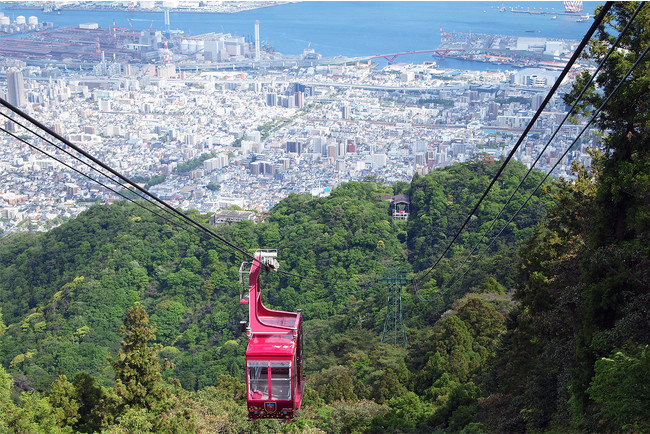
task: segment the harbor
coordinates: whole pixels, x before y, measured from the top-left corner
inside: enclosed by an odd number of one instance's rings
[[[530,67],[549,69],[562,69],[579,43],[577,40],[555,39],[532,36],[514,36],[494,34],[463,32],[445,33],[441,27],[441,43],[437,51],[439,57],[446,57],[505,65],[521,68]]]

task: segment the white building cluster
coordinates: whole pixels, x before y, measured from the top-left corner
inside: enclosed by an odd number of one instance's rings
[[[8,78],[0,91],[17,101],[23,98],[25,111],[121,173],[144,184],[151,182],[147,188],[174,206],[212,212],[232,205],[265,212],[292,192],[325,195],[340,183],[352,180],[380,179],[386,182],[409,181],[415,172],[420,174],[483,154],[498,158],[509,151],[543,99],[548,87],[517,78],[531,74],[541,77],[542,72],[462,72],[436,69],[435,65],[396,65],[376,70],[365,65],[243,72],[181,72],[175,65],[124,67],[119,76],[98,76],[69,71],[54,78],[45,69],[17,64],[2,67]],[[0,138],[0,230],[46,229],[81,211],[90,204],[120,199],[115,193],[35,151],[22,142],[3,133]],[[530,165],[564,116],[565,104],[556,97],[544,113],[515,157]],[[122,188],[7,120],[5,128],[119,192]],[[576,135],[577,125],[565,126],[540,161],[539,170],[549,169]],[[558,174],[566,174],[573,158],[588,162],[583,152],[589,142],[584,141],[559,168]],[[18,74],[22,74],[22,87],[16,85]]]

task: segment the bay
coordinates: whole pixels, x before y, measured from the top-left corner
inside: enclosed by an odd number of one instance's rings
[[[440,27],[446,32],[467,32],[501,34],[515,36],[573,39],[581,39],[591,24],[591,20],[577,22],[580,14],[564,15],[564,2],[429,2],[425,1],[405,2],[343,2],[310,1],[283,4],[229,14],[219,13],[170,12],[170,27],[193,35],[211,32],[225,32],[253,39],[255,19],[260,21],[260,39],[284,54],[300,54],[308,46],[324,56],[329,57],[340,55],[352,57],[436,49],[441,42]],[[13,20],[18,15],[38,17],[39,22],[48,21],[59,27],[75,26],[85,22],[96,22],[102,27],[116,26],[139,30],[164,29],[164,16],[163,12],[63,10],[59,15],[32,9],[8,9],[6,4],[1,4],[0,11]],[[435,59],[442,67],[464,69],[503,69],[503,66],[451,59],[434,58],[429,54],[399,56],[398,62],[418,63]],[[584,14],[592,14],[599,2],[584,2]],[[510,12],[511,7],[517,10],[530,10],[534,14]]]

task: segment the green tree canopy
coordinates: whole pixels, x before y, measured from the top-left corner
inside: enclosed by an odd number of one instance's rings
[[[557,182],[556,206],[551,207],[548,217],[521,251],[521,273],[515,297],[521,303],[519,313],[511,318],[494,371],[497,385],[493,402],[483,408],[485,420],[498,418],[494,430],[556,430],[568,427],[584,431],[630,431],[647,429],[648,413],[646,392],[633,386],[650,383],[649,371],[640,366],[647,362],[646,348],[650,341],[650,316],[647,309],[650,298],[650,283],[647,272],[650,260],[650,106],[648,96],[650,85],[650,58],[645,57],[597,118],[597,125],[602,131],[602,150],[593,150],[591,169],[574,164],[575,180]],[[608,60],[580,106],[583,114],[588,115],[601,105],[650,43],[650,10],[644,6]],[[638,2],[615,2],[591,44],[587,57],[600,63],[638,6]],[[577,81],[565,101],[573,104],[589,77],[586,72]]]
[[[158,357],[158,353],[162,346],[158,345],[149,346],[149,342],[154,341],[156,328],[149,325],[149,318],[143,306],[135,306],[124,318],[124,325],[121,330],[124,340],[116,358],[108,357],[115,372],[115,390],[120,398],[122,406],[145,409],[158,413],[162,413],[170,407],[170,394],[162,379],[160,363]]]

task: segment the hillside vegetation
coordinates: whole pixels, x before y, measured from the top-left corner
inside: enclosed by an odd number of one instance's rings
[[[460,218],[455,213],[468,213],[472,202],[499,166],[490,160],[457,165],[394,187],[414,197],[412,219],[408,222],[391,220],[386,196],[393,194],[393,188],[370,182],[343,184],[324,199],[292,194],[276,206],[265,223],[242,222],[217,228],[222,236],[248,251],[277,247],[283,271],[338,283],[334,285],[272,273],[263,277],[265,303],[286,310],[302,309],[305,319],[308,386],[302,423],[326,430],[356,424],[363,430],[437,425],[465,401],[455,402],[451,392],[464,394],[470,402],[480,395],[474,381],[494,352],[494,340],[504,325],[510,302],[498,280],[509,280],[517,242],[523,242],[544,213],[544,204],[530,212],[489,255],[491,259],[451,294],[439,289],[433,281],[428,283],[428,293],[445,293],[434,302],[421,302],[407,285],[403,294],[405,323],[411,344],[407,349],[380,343],[386,315],[387,286],[377,281],[386,269],[398,268],[413,272],[409,258],[417,258],[422,267],[442,251],[444,242],[429,233],[452,235]],[[216,387],[234,388],[228,398],[232,429],[245,420],[243,394],[245,338],[239,330],[239,321],[248,315],[238,299],[238,259],[220,243],[182,230],[130,203],[120,202],[112,205],[95,206],[73,220],[45,234],[20,234],[0,244],[0,295],[4,325],[0,345],[0,362],[13,379],[13,404],[26,408],[20,399],[31,396],[57,407],[51,391],[56,383],[75,396],[74,379],[78,383],[91,381],[104,398],[85,416],[97,422],[93,429],[122,426],[137,408],[120,401],[117,366],[105,358],[121,349],[123,319],[137,304],[155,328],[146,340],[161,358],[161,380],[177,399],[183,395],[195,405]],[[504,185],[485,204],[493,209],[514,186]],[[418,248],[429,253],[424,260],[406,246],[412,236],[418,237]],[[155,423],[157,407],[143,407],[142,419]],[[507,174],[521,178],[526,169],[518,163]],[[68,426],[80,431],[91,422],[82,418]],[[424,211],[436,208],[445,218],[428,218]],[[193,412],[193,422],[205,427],[209,420]],[[207,222],[207,216],[191,211],[192,217]],[[401,408],[418,410],[413,415],[394,411]],[[451,255],[451,261],[467,253],[459,249]],[[463,339],[462,349],[446,342]]]
[[[576,430],[594,432],[650,432],[650,314],[648,310],[650,294],[650,107],[647,102],[650,79],[650,59],[640,55],[650,43],[648,31],[650,12],[645,4],[617,49],[610,56],[580,105],[583,115],[591,115],[622,80],[627,71],[638,61],[637,67],[597,118],[597,126],[604,134],[602,151],[593,152],[594,159],[590,169],[575,165],[576,179],[570,182],[560,182],[555,204],[522,251],[516,296],[519,306],[512,316],[494,369],[490,399],[485,401],[482,411],[485,421],[499,431],[525,431],[560,430],[569,426]],[[613,12],[591,42],[590,55],[598,64],[639,5],[636,1],[613,4]],[[564,100],[573,104],[590,75],[585,72]]]
[[[238,324],[247,314],[237,295],[239,258],[219,242],[182,230],[130,203],[96,206],[46,234],[24,233],[0,240],[0,432],[96,432],[121,433],[160,432],[567,432],[650,432],[650,137],[650,60],[646,57],[597,118],[604,149],[594,152],[591,168],[574,165],[575,180],[558,180],[542,189],[549,194],[534,199],[458,283],[454,272],[479,242],[480,252],[490,239],[480,239],[527,169],[512,161],[450,252],[429,272],[498,169],[500,163],[487,158],[453,166],[391,186],[370,182],[352,182],[339,186],[326,198],[292,194],[271,210],[266,223],[243,222],[216,228],[220,235],[244,249],[278,248],[282,269],[314,280],[272,273],[263,275],[264,301],[274,308],[304,311],[306,386],[301,417],[294,423],[246,420],[244,369],[245,339]],[[645,6],[579,107],[583,116],[594,112],[650,43],[650,12]],[[381,283],[383,272],[404,269],[419,285],[403,285],[401,295],[408,346],[380,341],[388,312],[388,285]],[[620,1],[592,44],[589,56],[599,61],[638,5]],[[409,222],[391,220],[385,195],[407,193],[413,202]],[[509,217],[542,177],[534,172],[506,211]],[[584,73],[564,101],[572,103],[589,77]],[[189,210],[191,217],[207,224],[208,216]],[[495,231],[507,223],[500,217]]]

